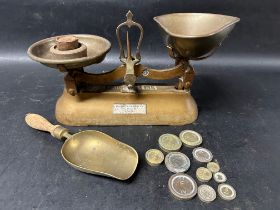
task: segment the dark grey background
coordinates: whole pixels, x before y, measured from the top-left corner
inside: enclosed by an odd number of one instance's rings
[[[279,136],[280,103],[279,90],[280,86],[279,57],[280,44],[279,39],[280,9],[280,1],[245,0],[177,1],[127,1],[93,0],[67,1],[45,0],[5,1],[1,0],[0,5],[0,130],[0,209],[235,209],[279,209],[280,200],[279,155],[280,151]],[[153,16],[175,12],[204,12],[225,14],[240,17],[241,21],[233,31],[220,49],[211,57],[203,61],[192,62],[196,69],[196,77],[192,90],[199,107],[199,118],[194,124],[183,126],[119,126],[89,127],[102,131],[135,147],[140,157],[140,163],[134,177],[126,182],[85,174],[73,169],[65,163],[60,155],[61,142],[54,139],[48,134],[30,129],[24,123],[24,115],[29,112],[40,113],[55,123],[54,112],[55,103],[63,88],[63,74],[43,66],[29,59],[26,54],[28,46],[41,39],[61,34],[82,33],[101,35],[112,42],[113,47],[103,63],[96,66],[99,70],[109,69],[119,64],[115,30],[116,26],[125,19],[125,15],[128,9],[132,10],[136,21],[142,24],[145,30],[142,54],[143,63],[155,67],[166,67],[174,63],[168,57],[156,24],[152,20]],[[203,204],[197,197],[189,201],[177,201],[170,196],[167,186],[168,179],[171,175],[163,165],[154,168],[147,166],[144,160],[144,154],[147,149],[157,147],[157,138],[164,133],[178,134],[182,129],[194,129],[202,134],[204,141],[203,145],[211,150],[220,163],[222,170],[228,177],[228,182],[237,189],[237,198],[231,202],[224,201],[219,198],[211,204]],[[188,174],[193,176],[198,165],[193,164]],[[75,132],[86,128],[71,127],[71,131]],[[183,151],[191,158],[191,150],[184,148]],[[212,181],[209,185],[218,186]]]

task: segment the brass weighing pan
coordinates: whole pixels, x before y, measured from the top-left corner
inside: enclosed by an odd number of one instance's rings
[[[106,39],[102,37],[94,35],[82,34],[74,34],[73,36],[77,38],[80,45],[79,49],[71,50],[67,53],[74,53],[85,47],[87,52],[85,56],[76,58],[69,58],[65,57],[57,56],[57,54],[53,54],[51,49],[57,45],[57,39],[64,36],[58,36],[44,39],[35,43],[30,46],[27,52],[31,59],[41,63],[52,68],[58,68],[62,65],[67,69],[71,69],[84,67],[93,64],[102,62],[106,55],[109,51],[111,47],[111,43]]]
[[[82,131],[72,135],[68,133],[68,130],[59,125],[52,125],[51,123],[41,116],[36,114],[27,114],[25,118],[26,123],[31,127],[35,129],[49,132],[54,137],[61,140],[66,139],[61,149],[61,154],[65,161],[74,168],[83,172],[111,177],[121,180],[125,180],[131,177],[135,171],[138,163],[138,155],[134,148],[115,139],[110,136],[98,131],[90,130]]]
[[[208,57],[213,53],[216,48],[218,48],[234,27],[235,25],[240,19],[236,17],[217,14],[203,13],[173,13],[154,17],[154,19],[160,27],[166,45],[175,53],[177,58],[186,58],[189,60],[199,60]]]

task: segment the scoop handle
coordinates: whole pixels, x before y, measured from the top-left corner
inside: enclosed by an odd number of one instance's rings
[[[25,121],[29,127],[34,128],[34,129],[48,132],[54,137],[60,139],[67,136],[68,132],[68,130],[59,125],[54,125],[52,124],[46,119],[40,115],[31,113],[27,113],[25,117]]]

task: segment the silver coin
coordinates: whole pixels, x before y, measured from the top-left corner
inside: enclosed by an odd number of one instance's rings
[[[216,191],[210,186],[205,184],[198,186],[198,191],[197,193],[200,200],[204,202],[209,203],[215,200],[216,198]]]
[[[186,174],[179,173],[173,175],[169,178],[168,185],[170,191],[174,197],[181,200],[182,199],[190,199],[194,197],[197,193],[197,185],[194,179],[190,176]]]
[[[227,184],[222,183],[224,184],[219,184],[218,187],[218,193],[221,198],[228,201],[232,200],[236,198],[236,192],[234,188],[231,185]]]
[[[190,159],[184,154],[180,152],[171,152],[167,154],[165,158],[165,164],[168,170],[174,173],[178,173],[187,171],[189,169],[190,165]]]
[[[205,163],[209,162],[213,159],[213,155],[212,154],[208,149],[200,147],[198,147],[192,150],[194,151],[192,152],[194,159],[198,161],[198,162]]]
[[[223,183],[227,181],[227,178],[225,174],[221,172],[218,172],[214,173],[213,177],[216,182],[219,183]]]

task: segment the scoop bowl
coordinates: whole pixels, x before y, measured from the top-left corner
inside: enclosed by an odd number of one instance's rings
[[[61,154],[65,161],[70,165],[76,169],[87,173],[96,174],[115,178],[121,180],[125,180],[131,177],[135,171],[138,163],[138,155],[134,148],[117,140],[106,134],[98,131],[92,130],[87,130],[75,134],[64,143],[61,150]]]

